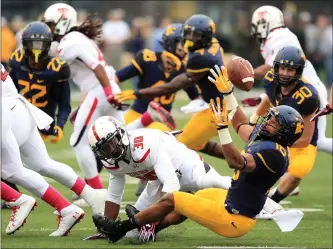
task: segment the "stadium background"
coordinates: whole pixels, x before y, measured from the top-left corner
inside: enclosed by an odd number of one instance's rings
[[[330,1],[168,1],[60,1],[72,5],[78,12],[80,22],[89,13],[94,13],[105,22],[110,18],[120,18],[123,22],[113,22],[124,36],[118,36],[112,31],[99,46],[104,52],[106,61],[118,69],[127,64],[136,52],[143,48],[160,49],[158,42],[165,26],[171,22],[182,22],[195,13],[209,14],[215,22],[217,29],[216,37],[224,48],[226,55],[236,54],[248,59],[254,67],[263,63],[258,44],[250,35],[250,22],[252,13],[257,7],[267,4],[276,6],[283,10],[286,24],[299,38],[306,55],[313,63],[328,89],[332,82],[332,46],[324,48],[325,41],[322,35],[326,29],[332,30],[332,9]],[[301,194],[296,197],[288,198],[284,208],[305,208],[305,218],[294,232],[287,234],[281,233],[273,222],[259,221],[255,230],[240,239],[224,239],[200,226],[188,221],[181,225],[162,232],[159,238],[159,243],[146,245],[140,247],[163,247],[234,246],[283,246],[332,248],[332,155],[317,153],[316,165],[313,170],[305,179],[301,186]],[[91,225],[90,210],[85,208],[86,218],[75,227],[68,238],[54,239],[46,236],[55,229],[56,223],[50,208],[39,200],[39,205],[29,218],[28,223],[14,236],[4,236],[4,227],[7,223],[8,210],[2,211],[2,248],[9,248],[93,248],[110,248],[106,241],[80,241],[85,236],[95,232]],[[2,63],[9,59],[6,50],[12,50],[18,43],[14,36],[30,21],[39,20],[45,9],[50,5],[59,1],[6,1],[1,1],[2,30],[1,35]],[[69,137],[73,129],[69,121],[65,128],[65,138],[57,145],[47,144],[50,156],[71,166],[82,176],[69,145]],[[190,116],[181,113],[179,107],[188,103],[186,95],[181,91],[177,95],[173,113],[177,120],[177,128],[182,128]],[[206,161],[215,167],[222,175],[232,175],[225,162],[204,155]],[[124,199],[125,203],[134,203],[135,197],[136,179],[128,179]],[[236,90],[236,96],[239,100],[245,96],[258,96],[262,91],[260,82],[256,82],[256,88],[247,93]],[[79,103],[81,96],[76,87],[72,84],[72,98],[73,110]],[[136,241],[128,239],[120,242],[113,247],[139,247]],[[53,181],[48,180],[67,197],[71,198],[71,192]],[[332,137],[332,114],[328,119],[327,135]],[[240,149],[244,144],[233,132],[232,137]],[[122,88],[134,88],[136,79],[125,83]],[[104,170],[102,176],[104,186],[107,187],[108,175]],[[247,114],[253,113],[253,108],[244,108]]]

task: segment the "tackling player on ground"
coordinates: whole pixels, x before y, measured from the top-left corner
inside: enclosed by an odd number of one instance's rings
[[[269,109],[263,119],[254,127],[248,124],[248,120],[240,108],[236,106],[231,112],[231,123],[236,131],[247,143],[242,154],[237,150],[232,141],[228,128],[229,121],[227,104],[234,104],[231,98],[222,100],[218,96],[215,103],[213,99],[210,104],[224,153],[229,166],[236,170],[229,190],[210,188],[198,191],[195,195],[182,192],[175,192],[164,195],[159,201],[125,221],[116,221],[100,216],[93,217],[96,227],[108,236],[112,242],[116,242],[125,235],[128,231],[146,224],[163,220],[174,211],[197,222],[222,236],[233,238],[242,236],[252,230],[256,223],[255,217],[263,207],[267,197],[266,193],[285,172],[289,166],[288,147],[301,137],[304,129],[298,130],[299,124],[303,125],[303,120],[300,114],[294,109],[288,106],[281,106]],[[224,68],[214,82],[221,93],[232,96],[232,86]]]

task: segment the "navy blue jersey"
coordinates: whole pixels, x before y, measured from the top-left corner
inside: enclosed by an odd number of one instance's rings
[[[53,123],[63,128],[71,111],[70,92],[70,88],[68,80],[70,76],[70,67],[65,61],[60,59],[57,57],[50,57],[44,68],[40,70],[32,70],[28,65],[23,49],[18,49],[12,53],[9,63],[11,70],[10,74],[19,92],[30,102],[53,118],[56,122]]]
[[[207,72],[207,76],[204,76],[198,80],[194,79],[200,89],[201,94],[204,100],[208,103],[210,102],[210,99],[214,99],[217,97],[223,98],[223,96],[217,89],[215,85],[208,80],[208,76],[210,73],[210,69],[217,65],[220,67],[224,65],[223,58],[223,50],[220,46],[217,40],[213,37],[212,44],[209,48],[203,48],[190,53],[187,58],[186,71],[190,73],[200,73]]]
[[[233,213],[242,215],[253,218],[261,211],[266,201],[268,191],[280,178],[286,171],[289,165],[289,160],[288,149],[276,143],[269,141],[264,141],[260,140],[254,141],[251,140],[244,148],[244,153],[251,154],[254,158],[256,166],[252,172],[245,172],[236,170],[232,180],[231,187],[229,188],[225,204],[226,209]]]
[[[139,89],[147,88],[161,85],[166,84],[174,78],[185,71],[184,66],[178,71],[173,72],[170,74],[163,71],[162,63],[161,58],[161,54],[148,49],[143,49],[145,50],[139,52],[132,60],[130,65],[116,72],[116,76],[117,76],[120,82],[124,81],[133,77],[137,76],[139,77],[139,81],[137,85]],[[135,100],[132,106],[133,110],[140,113],[144,113],[147,109],[150,101],[154,100],[156,102],[160,103],[166,110],[170,111],[175,97],[175,93],[153,98],[139,98]],[[198,90],[194,84],[191,88],[185,89],[190,98],[193,99],[199,96]]]
[[[273,79],[274,70],[272,69],[265,74],[264,85],[265,91],[269,98],[272,105],[274,106],[283,105],[287,105],[292,107],[298,111],[303,117],[316,113],[320,107],[319,95],[315,88],[303,78],[301,78],[294,89],[290,94],[286,95],[282,95],[280,86]],[[316,120],[314,133],[312,139],[310,143],[315,146],[317,145],[318,135],[317,121]]]

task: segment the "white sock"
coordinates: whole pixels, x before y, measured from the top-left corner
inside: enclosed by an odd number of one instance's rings
[[[94,189],[87,184],[86,184],[81,194],[80,193],[80,197],[82,197],[86,202],[90,207],[93,204],[95,192],[94,193]]]
[[[127,130],[133,130],[141,128],[145,128],[146,127],[142,124],[141,119],[142,118],[139,118],[135,120],[130,123],[126,126]]]

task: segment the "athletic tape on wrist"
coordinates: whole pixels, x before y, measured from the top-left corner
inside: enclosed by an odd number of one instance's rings
[[[228,128],[226,128],[218,130],[219,140],[220,138],[220,143],[223,145],[232,143],[232,139],[230,134]]]

